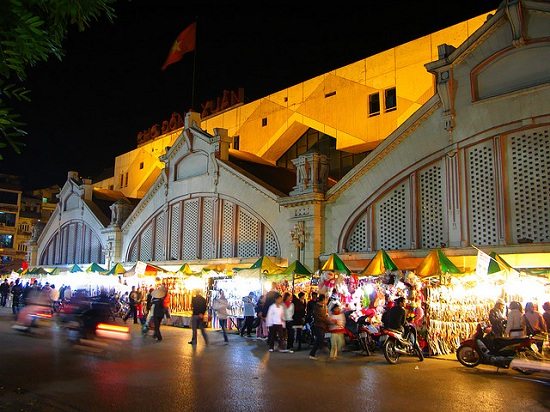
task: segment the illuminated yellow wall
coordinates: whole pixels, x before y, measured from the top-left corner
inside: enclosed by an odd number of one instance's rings
[[[112,186],[113,190],[122,192],[125,196],[133,198],[142,198],[158,176],[164,165],[158,158],[166,152],[166,147],[171,146],[180,134],[182,130],[181,128],[162,136],[143,145],[136,149],[116,157],[115,162],[114,176],[110,178],[94,183],[94,187],[99,188],[108,189]],[[126,173],[128,173],[128,183],[126,186]],[[121,176],[123,176],[123,183],[121,188]],[[144,168],[140,168],[142,162]]]
[[[485,14],[404,44],[306,81],[245,105],[231,109],[202,121],[201,128],[214,135],[214,128],[227,129],[230,136],[239,136],[240,150],[256,154],[272,164],[310,127],[333,137],[337,140],[337,149],[353,152],[361,152],[375,147],[428,100],[432,97],[435,91],[433,75],[427,72],[424,64],[438,59],[437,45],[445,43],[457,46],[481,26],[486,18]],[[171,146],[181,131],[180,129],[145,144],[134,150],[116,157],[114,177],[94,183],[94,187],[120,191],[129,197],[142,198],[153,183],[164,166],[157,158],[165,152],[166,146]],[[396,86],[397,100],[397,110],[384,113],[383,90]],[[380,91],[382,108],[380,115],[368,117],[368,95]],[[262,118],[267,118],[267,125],[262,127]],[[121,174],[124,178],[122,188],[120,184]],[[329,97],[324,96],[332,92],[337,93]],[[125,178],[128,172],[128,185]],[[141,161],[145,166],[140,169]]]
[[[400,125],[428,100],[435,92],[433,75],[427,72],[424,64],[438,59],[437,45],[446,43],[457,47],[486,21],[485,14],[404,44],[314,78],[263,98],[202,121],[202,128],[212,134],[214,128],[227,128],[230,136],[239,136],[240,150],[254,153],[273,163],[310,127],[336,138],[337,149],[353,152],[371,150]],[[384,113],[383,104],[383,91],[396,86],[397,100],[397,110]],[[368,96],[378,91],[381,97],[381,115],[368,117]],[[267,118],[267,125],[262,127],[262,118]],[[334,96],[324,97],[331,92],[336,92]]]

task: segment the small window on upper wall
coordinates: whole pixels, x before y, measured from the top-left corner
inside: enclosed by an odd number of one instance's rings
[[[267,125],[267,118],[262,118],[262,127],[268,126]]]
[[[377,93],[369,94],[369,116],[379,115],[380,113],[380,99],[378,91]]]
[[[233,149],[235,150],[239,150],[240,144],[240,137],[238,136],[234,136],[233,141]]]
[[[144,168],[144,162],[140,162],[140,168],[139,166],[140,170]]]
[[[396,88],[394,87],[395,88],[386,89],[385,92],[385,111],[392,111],[397,109],[396,92]]]

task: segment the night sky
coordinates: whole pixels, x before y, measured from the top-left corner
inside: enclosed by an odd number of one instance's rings
[[[317,2],[293,1],[219,2],[192,0],[120,0],[115,7],[117,16],[113,23],[103,19],[84,32],[70,31],[65,44],[66,54],[62,61],[53,59],[30,70],[27,85],[32,91],[32,102],[20,108],[28,133],[23,154],[17,155],[9,149],[2,151],[6,160],[0,161],[0,172],[21,175],[26,189],[64,184],[68,170],[77,170],[81,176],[97,179],[105,168],[113,167],[115,156],[134,149],[138,132],[169,118],[172,112],[185,113],[191,106],[193,61],[196,56],[195,109],[200,110],[200,103],[221,95],[224,89],[233,90],[244,87],[246,103],[408,41],[497,8],[500,2],[492,0],[418,1],[365,0],[361,2],[334,2],[327,6]],[[196,55],[189,53],[179,62],[160,71],[175,37],[196,18],[198,22]]]

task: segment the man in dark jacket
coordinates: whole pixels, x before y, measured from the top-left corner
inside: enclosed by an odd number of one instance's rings
[[[10,288],[6,277],[3,282],[0,285],[0,305],[5,308],[7,300]]]
[[[312,322],[313,318],[313,310],[317,301],[318,296],[317,292],[312,292],[311,295],[311,299],[307,302],[306,311],[306,315],[305,322],[309,324]]]
[[[23,290],[23,289],[20,283],[19,279],[16,279],[11,291],[12,295],[12,311],[15,316],[19,313],[22,298]]]
[[[313,307],[313,323],[314,327],[315,341],[309,355],[309,359],[317,360],[316,353],[318,349],[323,347],[324,344],[325,334],[328,328],[329,324],[327,309],[325,300],[326,300],[325,294],[320,294],[317,299],[317,301]]]
[[[206,345],[208,342],[208,338],[205,329],[205,321],[206,323],[208,318],[207,311],[207,304],[206,300],[202,295],[200,290],[196,290],[191,302],[192,308],[192,317],[191,321],[192,331],[192,340],[187,343],[194,345],[197,343],[197,328],[200,328],[203,337]]]
[[[394,302],[393,307],[387,310],[384,314],[382,318],[382,322],[385,328],[396,330],[403,332],[406,324],[406,312],[404,308],[405,306],[405,297],[398,297]]]
[[[298,297],[294,296],[293,300],[294,306],[293,323],[293,327],[296,332],[296,341],[298,342],[298,346],[297,351],[301,350],[302,338],[302,330],[305,322],[306,310],[305,292],[299,292]]]

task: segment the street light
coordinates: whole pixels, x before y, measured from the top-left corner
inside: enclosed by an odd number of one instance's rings
[[[293,228],[290,232],[291,239],[296,247],[297,255],[297,260],[300,260],[300,250],[304,249],[305,237],[304,221],[299,221],[294,224]]]

